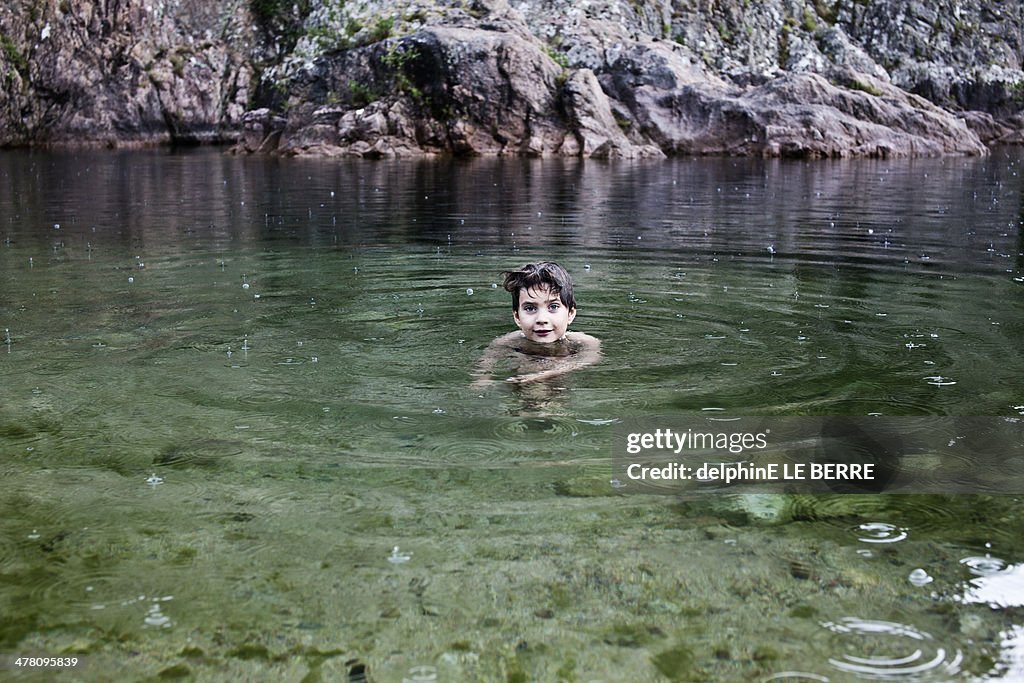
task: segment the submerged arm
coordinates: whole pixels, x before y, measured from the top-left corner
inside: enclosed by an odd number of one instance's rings
[[[478,361],[473,373],[474,379],[470,386],[475,388],[479,388],[495,383],[491,378],[491,374],[500,359],[510,352],[510,341],[520,336],[518,332],[513,332],[494,339],[488,346]]]

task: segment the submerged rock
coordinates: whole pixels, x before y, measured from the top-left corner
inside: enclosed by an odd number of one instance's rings
[[[735,524],[746,525],[766,525],[783,524],[792,520],[792,511],[790,497],[784,494],[754,493],[717,496],[707,501],[708,509]]]
[[[242,444],[232,441],[206,438],[168,445],[154,457],[153,464],[162,467],[175,467],[215,469],[228,466],[230,460],[244,451]]]

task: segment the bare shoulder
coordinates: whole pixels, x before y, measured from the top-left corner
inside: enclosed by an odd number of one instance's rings
[[[503,335],[502,335],[492,340],[490,346],[495,347],[512,347],[514,343],[520,342],[524,337],[520,331],[516,330]]]
[[[567,333],[567,337],[572,341],[588,351],[595,351],[600,349],[601,343],[599,339],[591,335],[581,332],[572,331]]]

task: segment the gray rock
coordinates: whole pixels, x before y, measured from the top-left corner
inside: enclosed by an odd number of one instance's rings
[[[620,128],[620,124],[615,118],[608,98],[602,89],[594,73],[587,68],[575,71],[567,78],[562,91],[564,103],[568,116],[568,125],[575,139],[562,146],[562,153],[571,156],[580,155],[585,157],[608,158],[662,157],[664,152],[652,145],[633,145]]]
[[[0,6],[0,144],[144,144],[234,142],[237,153],[382,156],[445,154],[561,155],[634,158],[667,154],[730,154],[824,156],[885,156],[986,153],[983,143],[1019,142],[1024,24],[1021,5],[986,0],[872,0],[740,2],[577,0],[445,0],[278,3],[206,3],[199,0],[131,1],[112,5],[50,1]]]
[[[987,144],[998,143],[1014,134],[1015,130],[1024,130],[1024,125],[1011,126],[1006,122],[997,121],[990,113],[978,111],[968,111],[961,114],[962,118],[967,126],[977,135],[982,142]]]
[[[252,42],[242,22],[224,24],[221,9],[198,0],[181,0],[153,5],[138,3],[4,3],[0,13],[0,144],[130,144],[227,141],[236,140],[249,99],[249,83],[254,74],[251,61],[242,51]]]

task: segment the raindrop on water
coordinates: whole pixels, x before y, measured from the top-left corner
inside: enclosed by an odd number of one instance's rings
[[[907,529],[898,527],[892,524],[883,522],[870,522],[859,525],[855,530],[858,535],[858,540],[867,543],[893,543],[907,539]]]
[[[928,574],[927,571],[921,568],[916,568],[907,576],[910,583],[916,586],[923,586],[929,584],[934,580],[933,577]]]
[[[1004,571],[1007,567],[1006,561],[996,557],[987,554],[983,556],[972,556],[961,559],[960,563],[966,565],[971,574],[978,576],[990,576]]]
[[[437,680],[437,671],[434,666],[421,665],[410,668],[407,675],[403,677],[403,683],[435,683]]]
[[[145,625],[154,626],[162,628],[168,628],[171,626],[171,622],[170,618],[163,614],[159,605],[155,604],[150,607],[144,620]]]
[[[399,549],[401,548],[397,545],[393,547],[391,554],[387,558],[390,563],[395,564],[399,564],[407,562],[411,559],[412,552],[404,552]]]

